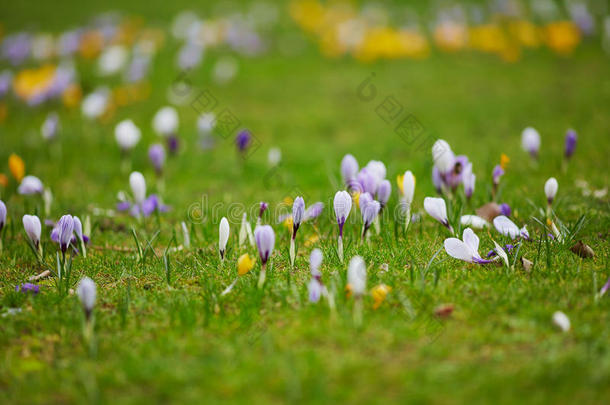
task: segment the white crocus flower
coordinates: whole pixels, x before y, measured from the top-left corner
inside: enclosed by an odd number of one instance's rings
[[[139,205],[146,199],[146,182],[144,176],[139,172],[135,171],[130,174],[129,183],[131,188],[135,203]]]
[[[479,245],[479,237],[473,232],[471,228],[466,228],[463,233],[462,240],[455,238],[447,238],[444,242],[444,246],[446,253],[457,259],[472,263],[484,264],[492,261],[483,259],[482,259],[478,251]]]
[[[465,226],[469,226],[475,229],[482,229],[490,224],[484,219],[476,215],[464,215],[460,217],[460,221],[461,225]]]
[[[551,205],[557,193],[558,189],[558,183],[557,181],[553,176],[546,181],[544,186],[544,190],[547,200],[549,206]]]
[[[157,111],[153,119],[152,125],[155,132],[159,135],[164,136],[168,136],[176,133],[179,123],[178,113],[177,113],[176,109],[170,106],[166,106]]]
[[[226,217],[223,217],[220,222],[219,229],[219,249],[222,261],[224,259],[227,242],[228,242],[230,230],[228,221]]]
[[[124,120],[118,123],[115,128],[115,138],[118,144],[123,151],[128,151],[132,149],[136,146],[139,141],[141,137],[141,132],[139,128],[132,122],[134,121],[127,119],[129,120]]]
[[[554,324],[564,332],[568,332],[570,330],[571,326],[570,320],[566,314],[560,311],[557,311],[553,314],[552,319]]]
[[[453,229],[449,223],[447,213],[446,204],[444,199],[435,197],[426,197],[424,200],[424,208],[427,213],[446,227],[453,233]]]

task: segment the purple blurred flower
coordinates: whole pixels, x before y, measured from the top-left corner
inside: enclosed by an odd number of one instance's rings
[[[356,190],[360,192],[365,192],[370,194],[375,195],[377,191],[377,182],[375,176],[371,173],[364,167],[357,175],[356,179],[357,183],[355,186]]]
[[[354,156],[350,154],[346,154],[343,158],[341,162],[341,173],[344,183],[349,186],[356,177],[357,173],[358,173],[359,167],[358,163]]]
[[[11,72],[7,70],[6,70],[0,73],[0,98],[7,94],[10,89],[12,84],[12,80],[13,76]]]
[[[321,213],[325,205],[321,202],[317,202],[307,208],[304,214],[303,222],[304,221],[306,221],[310,219],[314,219],[318,217]]]
[[[243,153],[244,152],[245,152],[250,145],[251,144],[252,136],[249,130],[245,129],[238,133],[235,139],[236,144],[239,151]]]
[[[254,234],[257,246],[261,260],[263,266],[265,266],[274,249],[275,235],[273,230],[271,226],[267,225],[263,225],[256,228]]]
[[[492,172],[493,183],[495,186],[499,185],[500,179],[504,174],[504,170],[502,168],[499,164],[495,166]]]
[[[506,203],[502,203],[500,206],[500,211],[501,215],[503,215],[507,217],[509,217],[511,213],[511,207]]]
[[[72,241],[74,229],[74,218],[70,215],[63,215],[60,219],[53,231],[57,230],[57,236],[61,251],[64,253],[66,252],[69,246]]]
[[[25,61],[29,57],[31,49],[31,44],[32,42],[30,34],[22,32],[5,37],[2,43],[2,49],[1,49],[3,58],[8,60],[15,66],[19,65]]]
[[[47,116],[41,128],[42,137],[46,140],[50,140],[55,139],[58,133],[59,129],[59,118],[57,112],[50,112]]]
[[[18,285],[15,287],[15,291],[18,292],[26,293],[30,293],[34,295],[38,294],[40,291],[40,289],[38,285],[30,283],[23,283],[25,284]]]
[[[1,199],[0,201],[0,232],[1,232],[6,222],[7,212],[6,206],[4,202]]]
[[[171,135],[167,137],[167,146],[170,153],[170,154],[175,155],[178,151],[180,145],[180,141],[177,135],[173,134],[171,134]]]
[[[377,197],[379,202],[382,209],[387,203],[389,199],[391,192],[391,183],[387,180],[383,180],[379,185],[377,191]]]
[[[165,154],[165,150],[161,144],[154,144],[149,147],[148,154],[149,158],[154,167],[157,174],[161,175],[166,156]]]
[[[576,147],[577,139],[577,134],[573,129],[569,129],[566,134],[565,141],[565,158],[570,159],[574,152]]]

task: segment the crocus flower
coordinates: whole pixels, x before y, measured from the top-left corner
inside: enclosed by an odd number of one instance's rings
[[[494,168],[492,172],[492,177],[493,181],[494,193],[497,188],[500,182],[501,177],[504,175],[504,170],[501,165],[497,164]]]
[[[466,226],[470,226],[475,229],[482,229],[490,224],[484,219],[476,215],[464,215],[460,217],[460,221],[461,225]]]
[[[385,284],[380,284],[376,286],[371,290],[371,295],[374,301],[373,309],[378,309],[384,301],[389,293],[390,293],[393,288]]]
[[[223,217],[220,222],[219,229],[219,249],[221,258],[223,261],[229,236],[230,230],[228,221],[226,217]]]
[[[439,222],[453,233],[453,228],[449,223],[447,213],[445,200],[441,198],[427,197],[424,200],[424,208],[427,213]]]
[[[159,135],[165,137],[176,134],[179,125],[179,121],[178,114],[175,108],[170,106],[166,106],[158,110],[153,118],[152,125],[155,132]]]
[[[544,186],[544,191],[547,198],[548,205],[550,206],[552,203],[557,193],[558,189],[558,184],[557,180],[553,177],[550,177],[546,182]]]
[[[74,229],[74,221],[72,215],[65,215],[60,218],[57,224],[58,234],[57,234],[60,247],[61,251],[65,254],[72,240]]]
[[[129,181],[133,196],[136,204],[142,204],[146,198],[146,182],[144,176],[139,172],[135,171],[130,174]]]
[[[98,88],[92,93],[86,96],[83,100],[81,106],[82,113],[86,118],[91,119],[95,119],[101,116],[106,110],[108,106],[110,99],[110,93],[109,89],[105,88]]]
[[[511,210],[510,206],[506,203],[502,203],[499,207],[500,207],[500,211],[501,215],[508,217],[511,215]]]
[[[521,229],[508,218],[503,215],[499,215],[493,219],[494,226],[498,232],[505,236],[507,236],[514,240],[518,237],[521,237],[525,239],[529,239],[529,234],[525,226]]]
[[[7,213],[7,209],[5,204],[1,199],[0,201],[0,232],[1,232],[6,222]]]
[[[367,163],[365,169],[374,177],[376,182],[375,187],[377,188],[381,182],[386,176],[387,170],[383,162],[376,160],[372,160]]]
[[[245,129],[239,132],[236,137],[235,140],[238,151],[242,153],[245,153],[247,149],[250,145],[252,141],[252,136],[249,130]]]
[[[48,114],[48,115],[42,125],[41,130],[42,137],[46,140],[50,140],[55,139],[59,131],[59,118],[57,112],[52,112]]]
[[[341,174],[345,185],[350,186],[351,182],[354,181],[359,170],[359,166],[357,161],[353,155],[348,154],[343,157],[341,164]]]
[[[38,294],[40,291],[40,289],[38,285],[30,283],[23,283],[25,284],[18,285],[15,287],[15,291],[18,292],[26,293],[30,293],[34,295]]]
[[[351,183],[350,188],[354,190],[362,193],[366,192],[372,195],[376,194],[377,188],[377,179],[374,174],[365,168],[364,168],[356,175],[356,181]]]
[[[269,149],[267,156],[267,160],[270,167],[274,167],[280,164],[282,156],[281,149],[277,147],[273,147]]]
[[[565,140],[565,157],[566,159],[570,159],[573,154],[576,147],[577,139],[577,134],[573,129],[569,129],[566,133]]]
[[[154,144],[149,147],[148,154],[149,158],[156,171],[157,175],[161,175],[166,156],[165,154],[165,150],[161,144]]]
[[[457,259],[472,263],[483,264],[491,262],[488,260],[482,259],[478,252],[479,242],[478,236],[473,232],[471,228],[466,228],[463,233],[462,241],[456,238],[451,238],[445,239],[444,244],[445,251],[451,256]]]
[[[381,207],[378,201],[373,200],[369,193],[366,192],[360,195],[359,204],[362,217],[363,225],[362,233],[361,237],[364,241],[367,231],[379,213]]]
[[[571,326],[570,321],[567,315],[561,311],[557,311],[553,313],[552,320],[555,325],[563,332],[567,332],[570,330]]]
[[[413,200],[416,181],[415,177],[410,170],[407,170],[402,178],[402,182],[403,200],[405,215],[405,231],[407,230],[411,219],[411,208]]]
[[[79,283],[77,289],[77,293],[81,302],[87,320],[89,321],[95,304],[96,298],[96,286],[93,280],[88,277],[84,277]]]
[[[26,195],[41,194],[44,189],[43,185],[40,179],[32,175],[28,175],[23,178],[17,190],[18,193],[22,195]]]
[[[40,243],[41,229],[41,223],[38,217],[34,215],[24,215],[22,219],[23,225],[25,230],[33,245],[38,249]]]
[[[602,287],[598,294],[598,298],[600,298],[604,296],[610,288],[610,277],[609,277],[605,284]]]
[[[308,220],[317,218],[322,212],[324,205],[322,202],[316,202],[308,207],[305,211],[303,218],[303,222]]]
[[[536,159],[538,155],[539,150],[541,141],[540,140],[540,136],[537,130],[531,127],[528,127],[523,130],[522,135],[522,146],[523,150],[529,153],[532,158]]]
[[[134,148],[139,141],[141,137],[141,132],[139,128],[134,124],[132,120],[127,119],[120,122],[116,125],[115,130],[115,138],[119,146],[123,152],[127,152]]]
[[[472,163],[468,163],[464,169],[463,174],[463,178],[464,192],[467,199],[470,199],[475,189],[476,177],[472,170]]]
[[[242,276],[243,275],[247,274],[253,267],[255,263],[255,259],[250,257],[248,253],[244,253],[246,254],[241,255],[238,260],[238,275]]]
[[[385,205],[386,205],[389,199],[391,192],[391,183],[387,180],[383,179],[380,183],[377,190],[377,197],[381,207],[382,210]]]
[[[262,264],[261,272],[259,276],[258,287],[262,289],[265,279],[266,265],[273,251],[275,240],[275,235],[272,227],[268,225],[261,225],[256,228],[254,234],[259,254]]]
[[[446,173],[453,169],[454,165],[455,157],[449,145],[445,140],[439,139],[434,144],[432,147],[432,151],[434,166],[438,168],[439,172],[442,174]]]
[[[338,246],[338,254],[341,262],[343,262],[343,244],[342,240],[343,236],[343,228],[346,220],[350,213],[352,205],[352,199],[348,192],[344,191],[338,191],[335,195],[333,205],[339,229]]]
[[[355,299],[354,310],[354,323],[359,326],[362,322],[362,297],[366,289],[366,266],[361,256],[354,256],[350,261],[348,268],[348,288],[353,294]]]
[[[309,284],[308,283],[309,300],[314,303],[318,302],[321,296],[324,292],[324,287],[321,280],[321,273],[319,269],[323,259],[323,255],[320,249],[314,249],[310,256],[310,269],[312,278]]]
[[[351,291],[355,297],[360,297],[364,294],[366,287],[366,266],[364,260],[359,256],[354,256],[350,261],[348,268],[348,282]]]
[[[295,244],[296,234],[303,219],[305,212],[305,204],[303,198],[299,196],[294,201],[292,209],[292,220],[293,224],[292,231],[292,235],[290,247],[290,256],[291,266],[294,266],[294,262],[296,254],[296,246]]]

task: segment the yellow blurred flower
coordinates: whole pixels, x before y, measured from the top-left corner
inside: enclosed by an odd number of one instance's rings
[[[318,234],[312,234],[312,235],[308,237],[309,238],[305,241],[305,245],[306,247],[310,247],[312,246],[319,241],[319,237]]]
[[[238,274],[241,276],[246,274],[253,268],[256,261],[256,260],[250,257],[248,253],[245,253],[238,258],[237,266],[238,268]]]
[[[291,215],[289,215],[284,219],[283,224],[284,226],[291,231],[292,231],[293,227],[293,220]]]
[[[371,294],[374,300],[373,310],[374,309],[376,309],[382,304],[386,297],[388,293],[390,293],[392,289],[391,287],[384,284],[381,284],[376,286],[371,290]]]
[[[91,30],[83,34],[79,47],[79,51],[81,55],[84,59],[93,59],[97,57],[100,53],[104,45],[104,38],[101,32],[95,30]]]
[[[352,199],[355,205],[359,208],[359,201],[360,193],[358,191],[354,191],[352,194]]]
[[[283,199],[282,203],[288,206],[292,206],[293,202],[293,199],[290,197],[288,196]]]
[[[502,153],[501,156],[500,161],[500,165],[504,171],[505,170],[506,170],[510,161],[510,159],[506,154]]]
[[[399,189],[401,194],[404,194],[404,187],[403,183],[404,179],[404,174],[402,175],[398,175],[396,181],[397,181],[397,185]]]
[[[1,173],[0,174],[0,185],[4,187],[7,187],[8,185],[8,178],[5,174]]]
[[[541,41],[539,28],[534,24],[528,21],[522,20],[518,20],[516,21],[511,21],[508,26],[509,34],[521,45],[525,47],[532,48],[538,47]]]
[[[467,46],[468,40],[468,31],[466,26],[460,23],[452,22],[443,22],[436,26],[433,33],[434,40],[437,46],[442,50],[448,52],[455,52],[463,49]]]
[[[346,284],[345,289],[346,298],[351,298],[353,292],[351,284],[347,283],[349,284]]]
[[[9,156],[8,163],[9,169],[12,175],[17,181],[17,182],[21,182],[25,174],[25,164],[23,160],[17,155],[13,153]]]
[[[296,0],[291,2],[289,11],[293,19],[305,30],[311,32],[317,31],[318,27],[323,23],[325,10],[324,6],[319,2],[315,0]]]
[[[13,81],[13,87],[16,95],[23,100],[28,101],[47,91],[54,82],[56,71],[56,66],[50,64],[46,64],[38,68],[25,69],[17,73]]]
[[[557,53],[563,55],[569,55],[579,43],[581,39],[580,31],[574,23],[570,21],[559,21],[550,23],[545,26],[545,41],[548,47]]]

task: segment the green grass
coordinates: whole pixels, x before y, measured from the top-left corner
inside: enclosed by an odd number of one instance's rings
[[[17,307],[21,313],[0,318],[0,403],[217,402],[461,403],[466,402],[603,403],[610,393],[610,299],[594,297],[610,274],[608,256],[609,200],[582,196],[574,181],[584,178],[596,189],[608,187],[610,164],[607,143],[610,127],[610,62],[595,43],[582,45],[571,59],[561,59],[540,50],[511,65],[480,54],[436,55],[425,61],[396,61],[362,65],[348,59],[326,60],[309,42],[301,55],[283,56],[275,52],[260,58],[238,58],[240,70],[235,80],[222,88],[208,83],[212,62],[225,52],[210,51],[202,69],[191,75],[194,96],[207,88],[259,138],[261,146],[246,162],[235,154],[233,141],[218,139],[216,149],[205,153],[196,148],[195,111],[187,105],[180,108],[183,151],[167,163],[165,200],[174,210],[142,225],[127,217],[105,218],[93,216],[94,207],[113,208],[118,190],[128,190],[128,174],[121,171],[113,130],[119,119],[130,117],[143,129],[143,138],[133,154],[133,169],[142,170],[154,191],[154,173],[146,158],[147,145],[158,140],[149,126],[153,113],[166,102],[167,89],[178,75],[172,64],[177,45],[170,40],[155,60],[150,99],[117,111],[110,123],[89,124],[75,111],[60,110],[63,129],[56,157],[40,139],[39,126],[52,105],[30,110],[11,100],[7,120],[0,125],[0,163],[14,151],[25,159],[28,173],[39,176],[54,193],[53,219],[67,212],[93,218],[94,230],[88,257],[74,259],[74,277],[91,276],[97,284],[96,353],[92,357],[81,335],[83,315],[76,296],[58,297],[52,280],[41,283],[41,293],[33,298],[15,293],[14,287],[40,271],[25,242],[20,217],[37,202],[13,196],[8,201],[10,221],[4,232],[4,250],[0,259],[0,314]],[[532,272],[461,263],[442,252],[429,264],[448,233],[423,212],[423,197],[433,195],[430,151],[406,144],[375,112],[376,105],[391,94],[424,126],[427,136],[446,138],[456,153],[469,155],[477,177],[477,190],[468,213],[489,200],[491,171],[503,152],[512,158],[498,198],[513,207],[517,224],[527,224],[535,242],[524,243],[518,253],[535,262]],[[387,214],[380,236],[372,235],[370,247],[356,244],[360,224],[355,209],[347,228],[346,257],[361,254],[368,266],[368,288],[383,282],[394,288],[380,308],[373,311],[371,297],[365,298],[364,325],[358,329],[352,321],[352,301],[342,295],[347,271],[335,255],[337,229],[329,207],[340,182],[339,161],[349,151],[364,165],[370,158],[385,161],[394,190],[388,212],[397,205],[395,177],[409,168],[417,177],[414,210],[424,215],[404,237]],[[320,219],[298,231],[299,254],[288,284],[288,229],[276,225],[276,250],[264,294],[255,289],[260,263],[225,298],[219,293],[236,277],[238,212],[230,211],[232,202],[250,207],[262,200],[276,207],[287,194],[293,197],[302,192],[308,205],[319,200],[327,205]],[[587,221],[577,236],[596,251],[594,260],[582,260],[563,246],[538,244],[544,232],[532,218],[544,203],[543,184],[550,175],[559,179],[559,195],[554,207],[559,219],[573,225],[582,214]],[[192,224],[192,250],[170,253],[171,273],[169,286],[161,254],[175,233],[181,242],[179,224],[204,197],[232,220],[227,262],[221,266],[217,252],[218,219]],[[69,27],[95,11],[86,7],[69,8],[63,20],[48,5],[20,11],[16,2],[6,11],[8,28],[18,28],[31,21],[48,21],[49,30]],[[332,317],[325,300],[314,306],[307,302],[308,256],[314,245],[324,250],[323,281],[336,287],[337,315]],[[530,124],[542,133],[540,163],[534,167],[520,147],[520,131]],[[138,263],[130,229],[133,225],[143,237],[162,230],[145,265]],[[564,131],[570,126],[579,132],[579,143],[567,175],[560,171]],[[284,154],[280,173],[270,183],[266,155],[271,146],[279,146]],[[378,98],[368,103],[357,98],[357,86],[374,72]],[[148,8],[135,4],[128,9],[166,24],[168,3]],[[573,330],[563,334],[552,326],[551,317],[556,309],[568,314]],[[482,254],[504,239],[493,230],[479,233]],[[433,309],[448,302],[456,307],[450,319],[436,319]],[[44,230],[45,248],[49,262],[55,249]],[[321,239],[311,247],[304,245],[309,236],[318,233]],[[91,88],[99,80],[87,75],[84,80]]]

